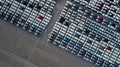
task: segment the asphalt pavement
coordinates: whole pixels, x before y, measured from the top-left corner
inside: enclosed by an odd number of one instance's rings
[[[56,5],[54,11],[53,17],[50,23],[47,27],[46,31],[39,37],[38,37],[33,34],[29,33],[26,31],[19,28],[15,26],[14,25],[2,20],[0,20],[0,67],[94,67],[94,65],[78,57],[63,50],[62,49],[55,46],[51,44],[47,41],[49,35],[52,29],[62,10],[65,4],[66,0],[60,0]]]

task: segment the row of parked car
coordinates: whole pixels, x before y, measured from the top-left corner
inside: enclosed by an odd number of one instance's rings
[[[74,10],[77,10],[81,15],[85,15],[85,17],[88,17],[93,20],[105,26],[107,26],[112,29],[119,33],[120,33],[120,26],[119,22],[116,22],[110,19],[109,18],[102,15],[98,13],[99,14],[94,14],[94,11],[88,10],[90,8],[82,7],[76,8],[77,6],[74,8]],[[69,8],[72,8],[73,9],[73,7],[71,7],[71,5],[66,6]],[[79,9],[81,10],[78,10]],[[68,14],[68,16],[69,16],[69,15]]]
[[[116,4],[120,5],[120,1],[118,0],[104,0],[106,2],[113,3],[111,4],[118,5]],[[78,3],[80,3],[82,0],[72,0]],[[97,1],[95,0],[83,0],[85,1],[89,3],[91,1]],[[100,0],[102,1],[104,1],[102,0]]]
[[[8,21],[13,24],[19,27],[35,34],[35,35],[39,35],[38,36],[43,33],[52,17],[53,13],[54,5],[55,7],[56,2],[52,0],[41,0],[40,2],[35,0],[36,1],[28,0],[3,0],[1,1],[0,2],[0,18],[4,20]]]
[[[118,59],[120,54],[119,52],[118,54],[120,47],[120,45],[118,40],[120,39],[120,35],[113,29],[109,27],[99,23],[99,22],[103,23],[106,18],[102,17],[104,16],[99,16],[99,14],[97,14],[97,12],[90,13],[90,10],[87,9],[77,5],[74,3],[67,1],[64,8],[61,13],[59,18],[55,24],[49,37],[48,41],[49,41],[55,45],[71,53],[76,55],[77,56],[82,58],[98,66],[99,67],[118,67],[118,64],[120,64],[120,59]]]
[[[115,5],[118,4],[120,1],[118,0],[112,0],[114,1],[108,0],[101,0],[103,1],[99,0],[98,1],[96,0],[79,0],[78,2],[74,0],[74,1],[87,7],[91,9],[92,10],[96,11],[96,12],[101,14],[106,17],[114,21],[119,23],[120,21],[119,17],[120,19],[120,10],[119,6]],[[89,1],[89,2],[88,3],[88,1]]]

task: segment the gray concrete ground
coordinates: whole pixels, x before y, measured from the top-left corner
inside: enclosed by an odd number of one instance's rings
[[[19,28],[11,24],[6,22],[7,21],[0,20],[0,67],[95,67],[92,64],[84,60],[69,53],[51,44],[47,42],[48,35],[51,31],[53,26],[54,26],[55,22],[59,16],[59,15],[61,11],[64,6],[66,0],[60,0],[57,4],[54,11],[54,15],[50,23],[47,28],[47,29],[42,36],[38,37]]]

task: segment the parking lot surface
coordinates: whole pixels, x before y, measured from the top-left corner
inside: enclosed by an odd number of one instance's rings
[[[61,49],[51,44],[47,41],[48,37],[48,36],[50,33],[61,12],[66,2],[66,0],[62,0],[62,1],[57,2],[55,7],[53,11],[53,16],[50,21],[50,23],[47,27],[45,31],[40,37],[34,36],[33,34],[29,33],[24,30],[17,27],[7,21],[0,20],[0,52],[0,67],[93,67],[95,66],[91,64],[84,60]],[[42,19],[44,17],[39,16],[38,18]],[[23,9],[23,7],[20,8]],[[30,29],[32,29],[31,27]]]
[[[0,0],[0,32],[0,62],[1,67],[94,67],[94,65],[98,67],[119,67],[120,65],[120,52],[119,54],[120,48],[120,11],[119,7],[120,5],[120,1],[118,0],[68,0],[39,0],[41,1],[35,0],[36,1],[30,0]],[[59,47],[61,48],[56,48]]]

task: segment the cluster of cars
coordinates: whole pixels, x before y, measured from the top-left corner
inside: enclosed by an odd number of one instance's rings
[[[61,48],[71,53],[88,61],[94,64],[99,67],[118,67],[120,63],[120,38],[120,10],[118,6],[120,5],[119,0],[113,1],[115,0],[72,0],[78,3],[74,3],[67,1],[64,8],[61,13],[53,28],[51,33],[49,36],[48,41]],[[33,33],[38,36],[43,33],[50,21],[53,15],[53,10],[56,3],[54,0],[8,0],[0,0],[0,18],[13,24],[32,33]]]
[[[43,33],[51,19],[53,14],[53,10],[56,3],[54,0],[39,0],[41,1],[33,0],[0,0],[0,18],[13,24],[32,33],[39,36],[39,35]]]
[[[48,41],[57,46],[71,53],[88,61],[94,64],[99,67],[118,67],[120,63],[120,52],[119,54],[120,47],[120,43],[119,38],[120,40],[120,34],[113,28],[115,27],[111,27],[110,22],[107,22],[105,21],[110,19],[96,12],[92,12],[92,10],[90,11],[88,7],[80,6],[75,3],[74,3],[67,1],[64,8],[61,13],[59,18],[56,22],[52,30],[52,31],[49,36]],[[108,23],[110,24],[105,24]]]
[[[118,0],[105,0],[104,1],[114,4],[120,4],[120,1]],[[80,3],[82,1],[90,2],[91,1],[97,1],[95,0],[72,0],[78,3]],[[102,0],[100,0],[102,1],[104,0]]]
[[[120,18],[119,20],[120,16],[120,10],[119,5],[120,7],[120,1],[118,0],[97,0],[99,1],[95,0],[81,0],[77,1],[73,0],[76,2],[89,8],[94,11],[96,11],[96,12],[101,14],[106,17],[114,21],[115,22],[119,23],[120,22]]]

